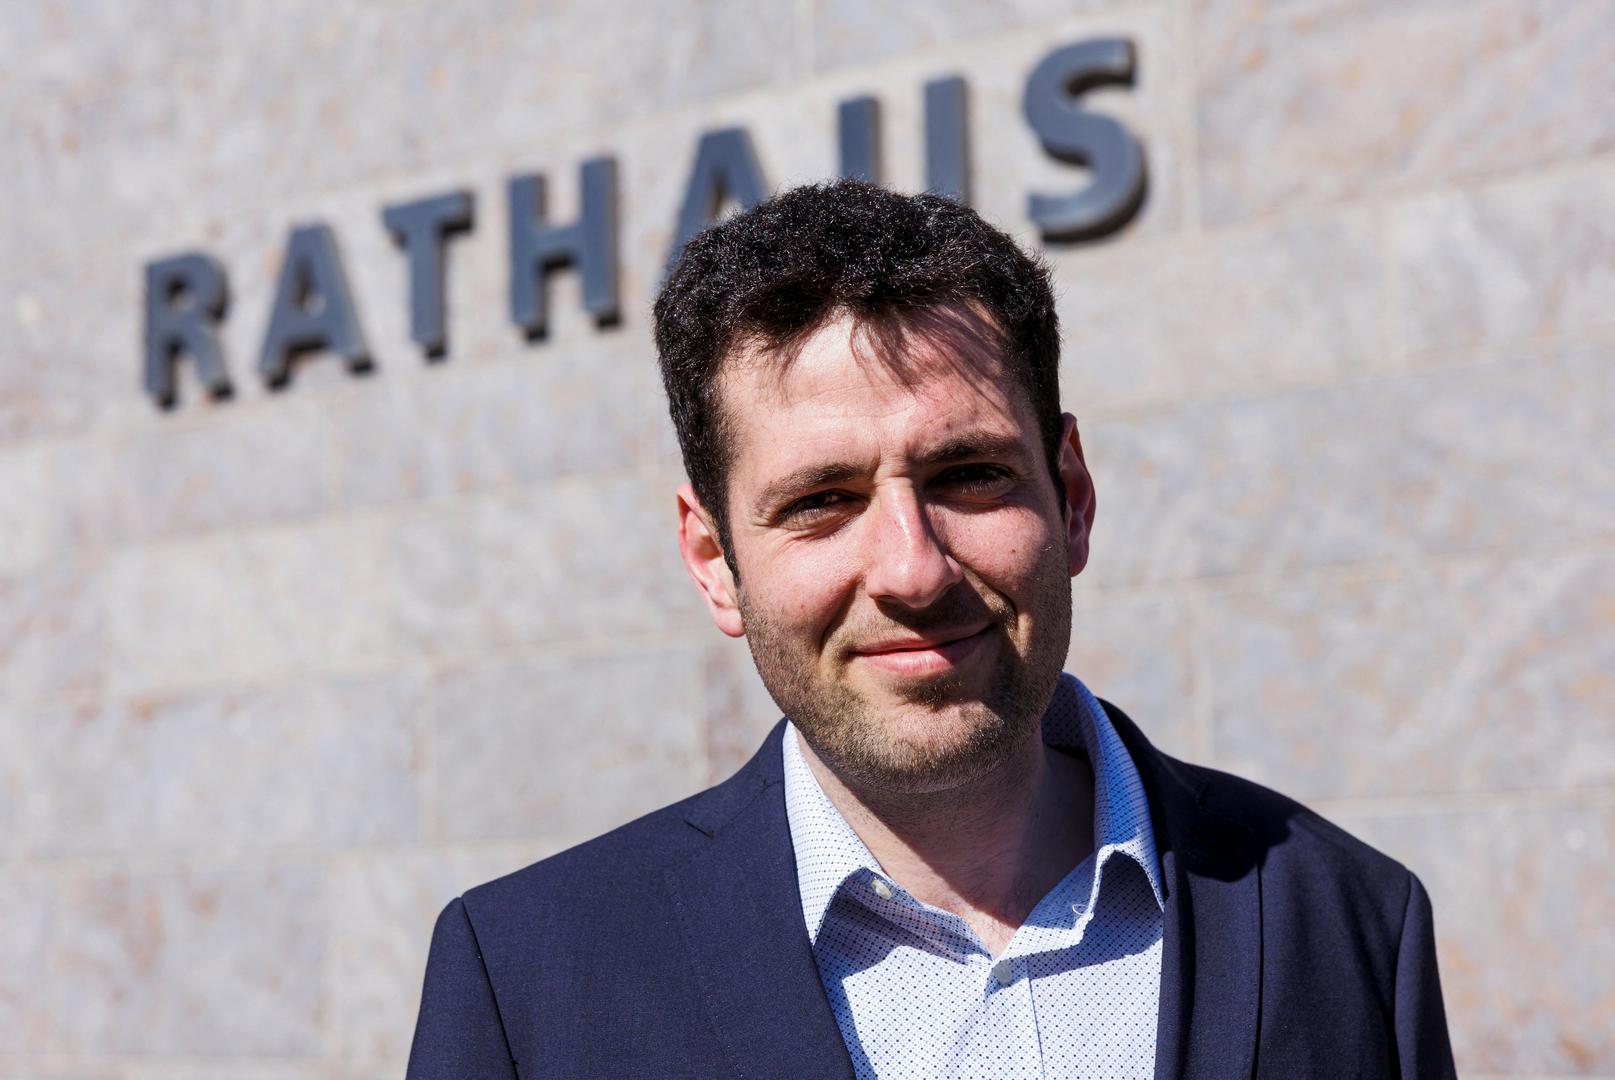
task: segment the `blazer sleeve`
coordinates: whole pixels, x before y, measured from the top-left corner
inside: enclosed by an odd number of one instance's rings
[[[406,1080],[516,1080],[517,1075],[491,983],[463,901],[457,898],[448,904],[437,920],[430,946],[419,1013],[406,1072]]]
[[[1434,938],[1432,905],[1422,883],[1410,872],[1410,883],[1397,959],[1394,993],[1395,1031],[1401,1077],[1405,1080],[1455,1080],[1456,1072],[1448,1034],[1438,972]]]

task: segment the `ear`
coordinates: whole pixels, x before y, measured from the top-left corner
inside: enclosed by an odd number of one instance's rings
[[[1074,415],[1067,413],[1062,415],[1063,428],[1058,462],[1059,480],[1065,494],[1064,521],[1066,528],[1070,573],[1073,578],[1085,568],[1089,553],[1089,540],[1095,513],[1095,497],[1092,479],[1087,470]]]
[[[688,573],[702,594],[715,623],[724,634],[734,637],[744,636],[744,626],[738,603],[738,591],[710,516],[702,506],[690,483],[683,483],[677,490],[679,521],[679,547]]]

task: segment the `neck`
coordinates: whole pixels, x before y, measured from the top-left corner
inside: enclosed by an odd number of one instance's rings
[[[883,792],[848,785],[797,735],[805,759],[826,794],[874,856],[883,871],[921,901],[963,917],[994,955],[999,954],[1042,897],[1093,850],[1093,774],[1087,759],[1048,748],[1036,728],[996,770],[953,789],[915,794]]]

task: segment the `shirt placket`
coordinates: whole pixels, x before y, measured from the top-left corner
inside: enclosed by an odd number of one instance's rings
[[[1005,1067],[1014,1067],[1016,1075],[1044,1075],[1045,1065],[1036,997],[1039,966],[1035,961],[1050,949],[1067,947],[1080,940],[1091,909],[1092,863],[1089,859],[1043,902],[1055,908],[1069,908],[1075,924],[1041,925],[1041,920],[1028,920],[996,961],[983,953],[979,962],[983,1003],[983,1024],[972,1040],[971,1075],[1008,1075]],[[1036,1072],[1028,1071],[1035,1064]]]
[[[982,998],[980,1021],[972,1030],[968,1057],[956,1075],[976,1077],[1001,1076],[1042,1076],[1042,1057],[1033,1001],[1033,982],[1027,956],[1006,952],[995,959],[983,952],[972,964],[978,979]]]

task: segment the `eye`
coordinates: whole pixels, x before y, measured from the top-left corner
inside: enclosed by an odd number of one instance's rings
[[[777,516],[779,521],[789,524],[809,524],[829,516],[844,509],[852,500],[850,496],[843,492],[832,489],[813,493],[795,500],[782,509]]]
[[[1013,474],[1004,467],[988,463],[972,463],[951,468],[939,475],[935,483],[951,490],[969,495],[992,495],[1002,492],[1013,479]]]

